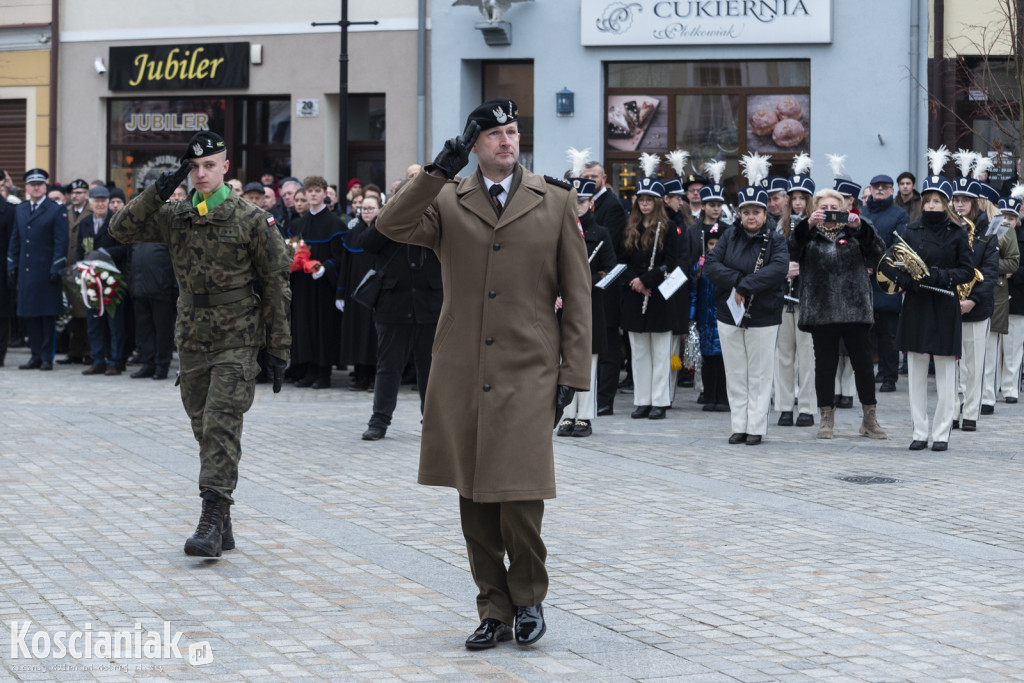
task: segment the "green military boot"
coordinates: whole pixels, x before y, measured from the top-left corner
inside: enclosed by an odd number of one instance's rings
[[[220,557],[222,553],[223,543],[224,517],[229,505],[222,499],[218,497],[212,500],[203,497],[203,506],[199,522],[193,535],[186,540],[184,550],[187,555],[203,557]]]

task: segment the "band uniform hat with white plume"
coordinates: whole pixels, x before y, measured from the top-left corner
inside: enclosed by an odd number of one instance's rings
[[[789,179],[789,184],[788,193],[799,191],[813,196],[816,190],[815,182],[809,177],[813,166],[813,159],[806,153],[802,152],[794,157],[792,168],[793,174]]]
[[[700,191],[701,202],[704,203],[714,201],[725,202],[724,193],[724,186],[720,183],[726,167],[726,160],[715,160],[704,163],[704,173],[712,182],[703,186]]]
[[[862,186],[856,183],[845,173],[844,166],[847,156],[843,155],[827,154],[826,156],[834,177],[833,186],[833,190],[846,197],[859,197]]]
[[[663,198],[665,194],[665,190],[664,186],[656,177],[657,171],[661,161],[659,156],[655,154],[644,153],[640,155],[639,163],[643,176],[637,183],[636,196],[649,195]]]
[[[768,177],[770,165],[769,156],[751,153],[741,157],[740,164],[743,168],[743,172],[748,184],[739,191],[738,200],[738,208],[748,205],[755,205],[767,209],[768,199],[768,193],[763,184]]]
[[[1012,189],[1009,197],[999,199],[998,203],[998,207],[1001,213],[1005,213],[1021,215],[1022,203],[1024,203],[1024,184],[1016,184]]]
[[[789,189],[789,181],[787,177],[770,176],[765,179],[764,184],[765,188],[769,195],[780,193],[786,194]]]
[[[994,160],[990,157],[980,154],[976,154],[973,169],[971,173],[977,184],[976,190],[980,198],[983,198],[994,204],[998,202],[999,198],[999,193],[995,188],[985,181],[981,180],[979,176],[983,173],[987,174],[994,164]]]
[[[970,177],[973,166],[978,156],[976,152],[960,149],[952,155],[955,164],[960,173],[953,181],[953,196],[964,196],[977,198],[979,188],[974,179]]]
[[[684,150],[674,150],[667,154],[667,160],[675,172],[675,176],[664,181],[665,194],[672,194],[685,195],[686,191],[683,185],[683,177],[685,170],[685,166],[690,156],[688,152]]]
[[[929,163],[930,175],[925,178],[921,191],[922,195],[926,192],[933,191],[944,195],[948,201],[952,198],[953,186],[951,182],[942,175],[945,166],[950,158],[950,151],[942,144],[938,149],[928,149],[927,156]]]
[[[578,150],[571,146],[567,151],[567,159],[571,166],[570,176],[567,180],[574,188],[577,193],[577,198],[579,201],[592,199],[596,191],[596,182],[590,179],[582,178],[581,175],[586,166],[591,160],[591,151],[589,147],[583,150]]]

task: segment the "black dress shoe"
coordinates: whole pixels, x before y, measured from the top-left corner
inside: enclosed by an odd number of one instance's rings
[[[977,424],[976,420],[972,420],[964,419],[962,422],[962,430],[965,432],[973,432],[977,431]]]
[[[683,372],[685,373],[680,373],[679,378],[678,386],[684,388],[692,388],[694,385],[694,376],[687,372]]]
[[[597,412],[597,416],[610,416],[614,414],[613,406],[608,405],[606,406],[602,406],[598,408]]]
[[[574,419],[570,418],[567,418],[562,420],[559,424],[556,432],[556,436],[563,437],[567,437],[572,435],[574,424]]]
[[[571,435],[574,437],[587,437],[592,435],[592,427],[589,420],[581,420],[577,419],[574,423]]]
[[[793,426],[794,422],[793,417],[793,411],[783,411],[780,415],[778,422],[778,426]]]
[[[129,375],[132,378],[141,378],[152,377],[155,372],[155,367],[151,365],[144,364],[139,369]]]
[[[908,450],[912,450],[916,451],[925,449],[927,446],[927,441],[921,440],[913,440],[910,445]]]
[[[386,433],[386,428],[375,425],[370,425],[362,435],[362,440],[374,441],[382,439]]]
[[[76,364],[81,364],[83,361],[83,357],[68,355],[67,357],[57,360],[56,363],[61,365]]]
[[[710,403],[705,403],[701,409],[704,412],[714,412],[716,408],[716,404]]]
[[[728,443],[733,445],[743,443],[745,443],[748,435],[745,433],[734,433],[728,438]]]
[[[884,381],[885,381],[883,376],[881,372],[875,374],[874,378],[874,382],[876,383],[880,383]]]
[[[308,388],[312,386],[315,380],[315,378],[307,376],[300,379],[294,383],[294,386],[300,388]]]
[[[884,393],[895,392],[896,388],[894,382],[890,381],[883,381],[880,386],[878,390],[880,393]]]
[[[983,415],[990,415],[994,414],[994,405],[982,404],[980,413]]]
[[[946,451],[948,447],[947,442],[943,441],[937,441],[932,444],[931,450],[936,451]]]
[[[543,616],[542,605],[517,607],[516,611],[514,631],[516,642],[520,645],[529,645],[540,639],[546,631],[546,625]]]
[[[748,435],[745,441],[746,445],[751,446],[755,446],[761,444],[762,440],[762,435],[752,435]]]
[[[837,408],[846,409],[851,409],[853,406],[853,396],[840,396],[840,398],[836,405]]]
[[[467,639],[465,643],[466,648],[475,650],[492,648],[496,646],[498,642],[504,642],[512,639],[512,628],[508,625],[498,620],[489,618],[483,620],[477,628]]]
[[[53,371],[53,363],[50,361],[43,361],[39,367],[40,370],[45,371]]]
[[[666,415],[666,408],[656,406],[651,408],[647,419],[656,420],[664,419]]]
[[[797,418],[795,424],[799,427],[814,426],[814,419],[813,415],[804,413],[800,413]]]
[[[706,397],[704,392],[700,392],[696,400],[697,403],[702,405],[706,405],[707,403]]]
[[[647,418],[652,408],[651,406],[638,406],[631,414],[631,419],[638,419]]]
[[[714,412],[730,412],[730,407],[728,403],[718,403],[714,405]]]
[[[24,370],[37,369],[41,367],[42,363],[41,359],[35,359],[23,364],[18,366],[19,369]]]
[[[166,379],[168,375],[168,368],[164,367],[156,367],[153,373],[151,379],[155,380],[159,380]]]
[[[1008,396],[1004,399],[1007,404],[1014,404],[1018,403],[1018,398],[1010,396]]]
[[[329,377],[325,378],[320,378],[314,381],[310,386],[310,388],[315,389],[322,389],[331,387],[331,381]]]

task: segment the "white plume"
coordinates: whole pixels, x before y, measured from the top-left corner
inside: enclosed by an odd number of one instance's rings
[[[770,158],[768,155],[759,155],[755,153],[751,153],[743,156],[740,160],[740,165],[744,167],[744,174],[747,180],[748,185],[752,186],[756,186],[769,176]]]
[[[667,159],[674,170],[677,176],[682,177],[684,174],[684,168],[690,156],[688,152],[683,150],[675,150],[667,153]]]
[[[930,149],[926,152],[929,163],[929,167],[932,175],[942,175],[944,168],[950,157],[950,152],[943,144],[939,148],[934,150]]]
[[[844,173],[844,164],[846,160],[846,155],[841,155],[827,154],[826,156],[834,177],[837,177]]]
[[[580,177],[586,164],[591,160],[591,149],[587,148],[582,151],[570,146],[567,151],[567,159],[571,165],[571,173],[572,177]]]
[[[982,155],[978,154],[976,159],[973,171],[973,175],[976,179],[981,173],[987,173],[994,165],[994,159],[986,155]]]
[[[639,163],[645,177],[655,177],[661,161],[660,157],[656,154],[642,153],[640,156]]]
[[[704,165],[704,173],[712,180],[714,184],[719,184],[726,168],[727,162],[724,160],[707,161]]]
[[[951,156],[960,172],[961,177],[968,177],[977,157],[976,153],[964,149],[960,149]]]
[[[1019,184],[1015,184],[1011,191],[1010,196],[1021,201],[1024,201],[1024,184],[1017,183]]]
[[[806,153],[802,152],[794,157],[792,167],[793,173],[799,175],[809,175],[813,165],[813,159]]]

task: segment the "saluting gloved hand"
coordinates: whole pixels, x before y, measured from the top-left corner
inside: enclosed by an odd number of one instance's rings
[[[458,172],[467,165],[470,152],[480,132],[479,123],[471,120],[467,125],[462,135],[446,141],[442,150],[436,157],[433,163],[434,167],[443,172],[450,181]]]
[[[572,400],[576,392],[576,389],[563,385],[558,385],[556,397],[556,406],[554,427],[557,427],[567,406]]]
[[[185,159],[177,171],[166,171],[159,176],[155,183],[159,197],[164,201],[168,201],[174,191],[187,177],[191,169],[191,162]]]
[[[267,357],[269,362],[268,373],[272,383],[273,389],[273,393],[279,393],[282,387],[287,361],[268,353]]]

